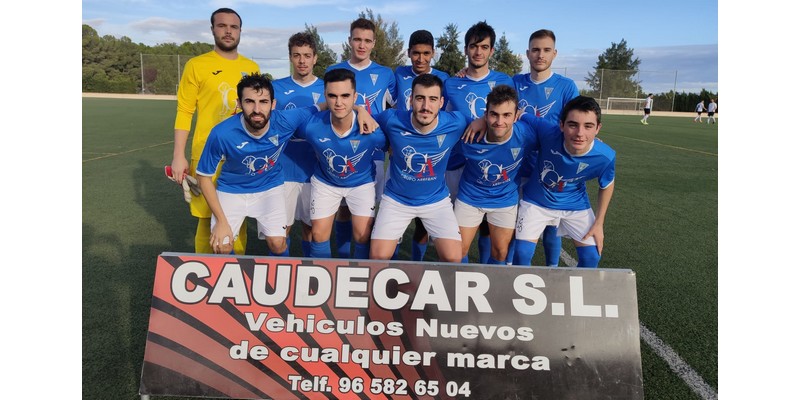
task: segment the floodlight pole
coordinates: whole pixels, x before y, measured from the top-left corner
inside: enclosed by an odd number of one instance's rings
[[[674,105],[676,94],[677,79],[678,74],[678,70],[675,70],[675,79],[674,83],[673,92],[672,105],[671,112],[674,112]]]
[[[145,92],[145,87],[144,74],[143,55],[144,54],[140,53],[140,69],[142,84],[142,94],[146,93]]]

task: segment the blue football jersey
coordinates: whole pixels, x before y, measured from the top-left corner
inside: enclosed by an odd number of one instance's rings
[[[513,79],[504,73],[490,70],[488,74],[484,77],[479,79],[475,79],[468,76],[461,78],[454,76],[448,79],[445,83],[444,87],[445,109],[449,111],[455,111],[460,113],[467,117],[470,121],[482,117],[486,109],[486,98],[489,92],[497,85],[503,84],[514,87]],[[447,169],[453,170],[462,167],[464,162],[463,157],[459,156],[451,159]]]
[[[354,187],[375,181],[376,170],[372,158],[374,151],[386,151],[386,139],[382,130],[378,129],[369,134],[359,134],[355,112],[353,116],[353,122],[348,132],[342,135],[337,134],[332,127],[330,117],[330,111],[323,111],[312,117],[308,122],[297,131],[296,135],[306,140],[314,150],[316,158],[307,153],[306,158],[316,159],[314,170],[314,176],[321,181],[329,185],[337,187]]]
[[[530,179],[523,189],[523,200],[549,209],[573,211],[584,210],[591,208],[589,197],[584,182],[597,178],[600,187],[604,188],[613,183],[615,176],[615,151],[606,144],[595,139],[590,150],[582,156],[574,156],[568,153],[564,146],[564,138],[559,126],[545,119],[526,114],[519,120],[528,124],[536,132],[538,139],[537,167]]]
[[[297,129],[318,111],[315,106],[290,110],[273,110],[270,117],[269,128],[261,137],[254,137],[246,130],[243,116],[238,114],[227,119],[212,128],[198,164],[197,173],[206,176],[213,176],[220,161],[225,159],[217,183],[217,189],[222,192],[231,193],[258,193],[283,184],[284,178],[279,158],[287,142]]]
[[[277,103],[276,109],[289,109],[305,107],[317,104],[324,99],[324,82],[320,79],[315,79],[311,84],[301,85],[289,76],[272,82],[275,94],[275,99]],[[294,137],[287,143],[283,153],[284,157],[281,161],[285,181],[306,183],[310,181],[311,174],[313,173],[316,160],[312,157],[307,156],[313,152],[310,146],[305,140]]]
[[[397,101],[396,108],[405,111],[411,111],[411,106],[410,100],[411,98],[413,80],[418,76],[413,70],[413,66],[406,65],[404,66],[398,66],[395,71],[395,75],[397,87]],[[444,83],[449,77],[448,73],[432,68],[429,73],[439,77]]]
[[[467,118],[459,113],[439,111],[437,126],[430,133],[424,134],[417,131],[411,123],[411,112],[391,109],[376,116],[376,120],[380,125],[392,149],[389,169],[386,171],[390,178],[386,184],[384,194],[401,203],[410,206],[433,204],[448,197],[449,193],[444,177],[447,163],[454,146],[459,142],[467,123]]]
[[[504,142],[488,142],[485,135],[481,141],[473,143],[459,142],[460,151],[465,159],[465,165],[459,184],[458,199],[474,207],[493,208],[509,207],[517,204],[519,199],[519,185],[521,178],[520,172],[526,161],[526,155],[530,153],[537,143],[537,137],[528,124],[517,121],[513,126],[511,135]]]

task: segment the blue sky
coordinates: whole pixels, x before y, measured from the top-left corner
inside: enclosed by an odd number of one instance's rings
[[[209,18],[212,11],[220,7],[234,8],[243,17],[243,31],[239,52],[258,61],[263,70],[278,78],[289,74],[286,44],[288,37],[309,24],[317,27],[323,39],[335,52],[340,53],[348,35],[349,23],[368,7],[389,22],[397,22],[400,34],[405,41],[415,29],[428,29],[438,38],[450,22],[457,24],[463,46],[463,34],[473,23],[484,20],[494,27],[499,37],[505,33],[513,52],[524,56],[528,37],[535,29],[548,28],[556,33],[559,54],[553,65],[556,72],[569,76],[582,87],[582,80],[593,68],[599,55],[613,44],[624,39],[640,60],[644,90],[658,93],[675,87],[677,91],[698,92],[702,88],[718,92],[718,1],[676,1],[666,2],[618,1],[606,2],[596,1],[542,2],[495,0],[491,2],[467,0],[457,2],[416,0],[402,2],[333,0],[244,0],[199,2],[184,0],[83,0],[82,5],[82,22],[91,26],[101,35],[128,36],[133,42],[154,45],[161,43],[193,41],[212,43]],[[527,59],[522,70],[528,71]]]

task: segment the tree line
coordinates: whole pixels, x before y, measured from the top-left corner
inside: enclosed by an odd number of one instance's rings
[[[212,44],[198,42],[166,43],[150,46],[134,42],[126,36],[119,38],[110,35],[100,36],[90,25],[82,24],[82,91],[87,92],[114,93],[141,93],[144,86],[156,93],[174,93],[178,83],[178,74],[166,74],[161,71],[182,71],[183,65],[190,58],[213,50]],[[580,94],[599,98],[612,97],[644,97],[641,82],[636,80],[640,60],[634,56],[634,50],[627,47],[627,42],[623,38],[620,43],[614,43],[599,56],[593,72],[585,78],[588,88]],[[379,14],[375,15],[372,10],[368,9],[357,16],[372,20],[376,27],[375,45],[371,55],[372,60],[393,69],[406,63],[406,47],[396,22],[389,23]],[[445,26],[441,36],[435,38],[438,58],[433,66],[453,76],[467,65],[457,24],[451,23]],[[671,92],[655,94],[655,110],[693,111],[696,104],[702,99],[707,102],[711,98],[717,98],[717,94],[703,89],[700,94]],[[512,76],[522,71],[524,54],[518,55],[511,51],[504,32],[495,44],[495,51],[489,62],[490,69],[500,71]],[[336,54],[321,38],[315,26],[306,24],[304,29],[316,39],[319,60],[313,70],[315,75],[321,77],[328,66],[350,58],[350,48],[348,44],[343,45],[341,58],[337,60]],[[142,54],[147,54],[150,60],[142,71]],[[601,72],[606,70],[616,72],[605,77]]]

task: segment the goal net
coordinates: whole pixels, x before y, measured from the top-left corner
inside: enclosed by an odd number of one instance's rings
[[[642,110],[646,99],[640,98],[633,98],[611,97],[606,98],[606,111],[612,111],[638,113]]]

